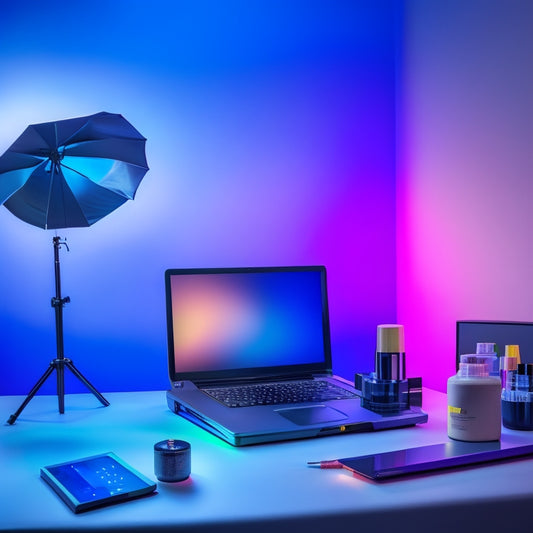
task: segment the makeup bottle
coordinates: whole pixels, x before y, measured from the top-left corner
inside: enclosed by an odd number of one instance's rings
[[[376,378],[384,380],[404,380],[406,375],[406,366],[404,333],[404,329],[403,325],[393,324],[385,324],[377,326],[377,345],[375,361]]]
[[[489,375],[499,376],[499,361],[496,349],[496,344],[492,342],[478,342],[476,345],[476,354],[478,363],[486,363],[488,366]]]
[[[502,416],[503,426],[510,429],[519,430],[533,430],[533,364],[516,363],[516,369],[507,371],[505,385],[502,391]],[[518,357],[510,355],[509,360],[516,360]]]
[[[500,358],[500,375],[502,384],[502,388],[506,389],[508,378],[508,376],[511,376],[515,374],[519,363],[521,363],[519,347],[518,345],[505,345],[505,355]]]
[[[447,385],[448,409],[448,436],[453,439],[464,441],[477,442],[499,440],[501,436],[501,382],[499,377],[490,375],[489,365],[485,361],[483,357],[476,354],[461,355],[459,370],[457,374],[449,378]]]

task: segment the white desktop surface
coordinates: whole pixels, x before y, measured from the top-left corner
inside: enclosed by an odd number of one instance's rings
[[[355,531],[431,532],[533,532],[533,457],[417,475],[379,483],[354,476],[346,470],[327,470],[307,467],[307,461],[332,459],[446,442],[446,394],[424,389],[424,409],[430,414],[428,423],[419,426],[380,432],[330,436],[316,439],[234,448],[169,411],[166,406],[165,391],[103,394],[112,404],[104,408],[92,394],[66,395],[64,415],[58,413],[56,396],[36,396],[27,406],[13,426],[0,425],[0,531],[193,531],[273,531],[277,532]],[[157,494],[75,515],[39,476],[41,467],[111,451],[156,482],[153,467],[153,445],[167,438],[183,439],[192,444],[192,474],[189,480],[175,484],[158,482]],[[0,415],[6,420],[20,405],[25,396],[0,396]],[[533,441],[533,433],[503,430]]]

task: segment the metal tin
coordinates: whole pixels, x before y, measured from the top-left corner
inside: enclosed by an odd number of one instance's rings
[[[158,480],[164,482],[177,482],[185,480],[190,476],[191,470],[191,447],[189,443],[182,440],[168,439],[154,444],[154,471]]]

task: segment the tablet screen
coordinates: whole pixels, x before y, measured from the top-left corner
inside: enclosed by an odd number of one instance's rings
[[[78,512],[98,506],[125,500],[155,491],[156,484],[145,477],[115,455],[111,453],[107,453],[78,460],[45,467],[41,469],[41,476],[58,494],[73,511]]]

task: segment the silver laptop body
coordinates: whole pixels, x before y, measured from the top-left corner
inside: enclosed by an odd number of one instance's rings
[[[385,429],[412,425],[427,421],[427,415],[418,409],[412,409],[389,415],[382,415],[363,408],[352,383],[332,375],[326,270],[323,266],[298,267],[169,269],[165,273],[170,389],[166,395],[169,409],[235,446],[318,436]],[[268,404],[244,402],[247,406],[241,406],[240,400],[226,398],[228,388],[246,397],[258,389],[270,390],[272,384],[308,386],[311,380],[313,386],[328,387],[326,398],[301,401],[293,397],[285,403]]]

